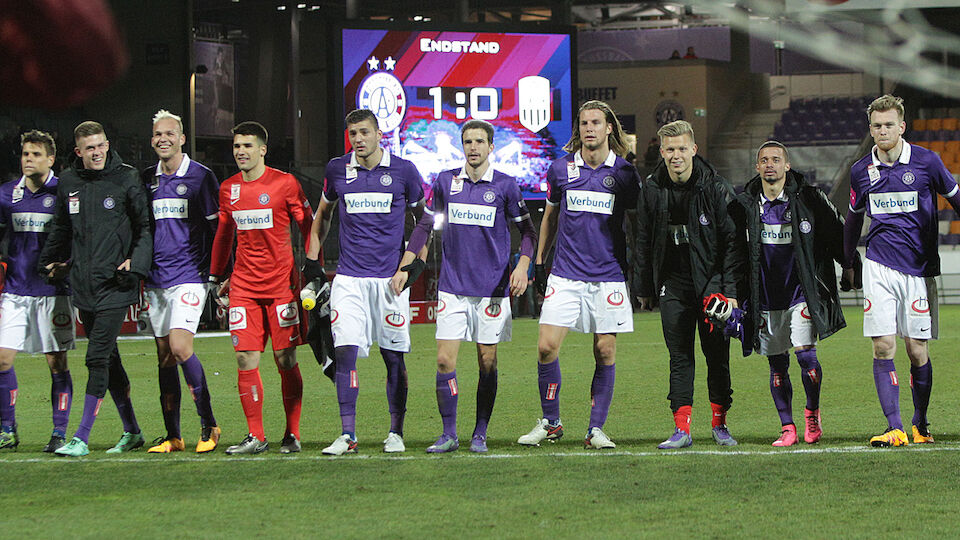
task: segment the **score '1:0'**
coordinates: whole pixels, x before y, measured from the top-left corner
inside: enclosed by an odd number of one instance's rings
[[[469,96],[469,110],[471,118],[482,120],[493,120],[497,118],[499,111],[497,89],[488,87],[479,87],[470,89]],[[434,104],[434,116],[436,120],[442,118],[442,87],[431,87],[428,92],[433,98]],[[467,115],[466,100],[466,92],[458,91],[454,95],[456,103],[455,114],[457,119],[465,119]],[[480,107],[480,99],[484,97],[488,98],[489,107],[486,111]]]

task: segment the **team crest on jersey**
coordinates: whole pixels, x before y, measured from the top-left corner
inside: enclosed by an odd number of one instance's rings
[[[233,345],[236,346],[239,344],[239,337],[236,335],[231,335],[231,340]]]
[[[113,209],[115,206],[115,200],[111,197],[107,196],[103,201],[103,207],[106,209]]]
[[[406,94],[402,84],[394,75],[384,72],[373,72],[361,84],[357,94],[357,108],[371,110],[377,118],[380,130],[385,133],[391,132],[401,125],[407,108]]]
[[[579,178],[580,175],[579,168],[574,160],[567,163],[567,175],[568,181],[573,181]]]
[[[908,185],[912,184],[915,180],[915,174],[910,171],[905,172],[902,177],[902,182],[907,185]]]
[[[700,224],[706,226],[710,225],[710,221],[707,216],[703,213],[701,213],[698,220]]]
[[[604,186],[608,188],[612,188],[615,184],[615,180],[613,176],[607,176],[603,178],[602,182]]]
[[[260,204],[265,205],[269,203],[270,199],[269,195],[266,193],[262,193],[258,198],[258,200]]]
[[[383,174],[380,178],[380,182],[382,186],[386,187],[391,185],[393,182],[393,180],[390,174]]]
[[[807,234],[811,232],[812,228],[812,227],[809,221],[805,219],[803,219],[800,223],[799,228],[801,232]]]
[[[490,191],[485,192],[483,196],[483,200],[488,203],[492,203],[496,200],[496,195],[494,191],[490,190]]]
[[[42,204],[45,208],[49,208],[53,206],[55,201],[54,197],[49,195],[43,198]]]
[[[241,185],[239,184],[231,184],[230,200],[230,204],[234,204],[238,202],[240,197],[240,193]]]
[[[181,183],[182,184],[178,184],[175,190],[177,194],[182,195],[186,194],[188,190],[187,186],[185,184]]]

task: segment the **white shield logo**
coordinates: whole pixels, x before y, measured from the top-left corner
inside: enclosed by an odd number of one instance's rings
[[[546,127],[551,120],[551,98],[550,83],[548,79],[538,76],[528,76],[518,80],[518,96],[521,125],[535,133]]]

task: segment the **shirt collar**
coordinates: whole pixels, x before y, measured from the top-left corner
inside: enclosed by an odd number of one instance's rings
[[[759,195],[759,203],[761,207],[768,202],[772,202],[776,201],[787,202],[789,199],[785,189],[782,189],[779,195],[772,200],[766,198],[766,197],[762,191]]]
[[[616,155],[611,149],[603,163],[603,165],[610,167],[614,166],[616,159]],[[574,155],[574,162],[578,167],[582,167],[586,165],[583,159],[580,151],[578,150]]]
[[[183,177],[186,173],[188,169],[190,163],[190,159],[188,155],[184,152],[183,157],[180,165],[174,175],[174,176],[179,177]],[[160,176],[163,174],[161,164],[159,161],[156,168],[155,176]]]
[[[478,181],[479,182],[483,181],[486,182],[492,182],[494,171],[494,167],[492,162]],[[457,176],[458,178],[470,180],[469,176],[466,171],[465,165]]]
[[[901,153],[897,161],[902,164],[909,164],[911,155],[912,153],[910,144],[906,140],[902,140],[903,146]],[[878,147],[874,145],[871,150],[872,161],[874,166],[879,166],[883,164],[877,156]]]
[[[47,186],[54,176],[52,169],[48,171],[47,177],[44,181],[42,185]],[[20,188],[25,188],[26,176],[22,175],[17,183],[15,187]]]
[[[383,151],[381,160],[378,165],[384,167],[390,167],[391,159],[391,155],[386,149],[382,149]],[[356,158],[355,152],[351,151],[350,154],[349,166],[355,168],[360,167],[360,166]]]

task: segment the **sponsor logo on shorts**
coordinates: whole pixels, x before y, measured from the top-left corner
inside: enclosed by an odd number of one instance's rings
[[[270,200],[270,196],[266,193],[261,193],[258,198],[258,202],[262,205],[264,205],[268,204]]]
[[[355,214],[362,213],[390,213],[393,200],[393,193],[362,192],[364,193],[350,193],[344,194],[343,199],[345,207],[347,213]]]
[[[300,320],[299,317],[299,311],[296,302],[289,303],[276,306],[277,315],[280,327],[288,327],[298,325]]]
[[[545,398],[548,400],[555,400],[557,392],[558,387],[558,383],[549,383],[548,386]]]
[[[490,304],[484,309],[484,313],[488,316],[492,318],[496,318],[500,316],[502,312],[501,306],[498,304]]]
[[[804,306],[806,307],[802,308],[800,314],[802,318],[807,319],[811,319],[811,316],[809,312],[808,307]]]
[[[449,203],[447,210],[448,220],[450,224],[473,225],[487,227],[493,227],[496,215],[496,207],[475,204],[455,203]]]
[[[18,212],[11,214],[12,229],[16,232],[48,233],[53,220],[53,215],[45,213],[25,212]]]
[[[404,316],[399,312],[388,312],[385,317],[385,322],[389,325],[393,327],[401,327],[405,325],[406,320]]]
[[[198,295],[191,291],[187,291],[180,296],[180,301],[184,304],[193,307],[197,307],[200,303],[200,299]]]
[[[115,200],[111,197],[106,197],[103,201],[103,207],[106,209],[113,209],[115,206]]]
[[[575,212],[586,212],[609,215],[612,215],[615,201],[615,194],[611,193],[604,193],[585,190],[568,190],[566,193],[567,210]]]
[[[766,317],[761,316],[759,321],[759,325],[760,329],[764,329],[767,328],[767,321]]]
[[[334,309],[332,309],[330,314],[331,320],[331,324],[337,320],[339,315],[338,311]]]
[[[229,323],[230,331],[240,330],[247,328],[246,312],[244,307],[238,306],[231,306],[229,309]]]
[[[152,201],[153,214],[155,219],[184,219],[188,218],[188,200],[176,198],[161,198]]]
[[[265,209],[245,210],[237,210],[232,213],[234,219],[238,230],[246,230],[269,229],[273,228],[273,210],[269,208]]]
[[[56,313],[52,319],[53,326],[60,328],[64,328],[70,326],[71,322],[71,316],[65,313]]]
[[[554,287],[552,286],[548,286],[545,292],[544,297],[545,299],[551,297],[556,291]]]
[[[915,299],[911,304],[911,311],[919,315],[926,315],[930,313],[930,307],[927,299],[925,298]]]
[[[872,307],[872,303],[868,298],[864,298],[864,311],[865,313],[870,311]]]
[[[915,190],[905,192],[895,192],[873,193],[869,194],[870,207],[873,214],[887,214],[908,213],[918,211],[918,194]]]
[[[439,299],[438,303],[437,312],[443,312],[446,307],[446,305],[445,301]]]
[[[614,306],[618,306],[622,305],[625,299],[625,295],[620,291],[614,291],[608,295],[606,299],[609,304]]]

